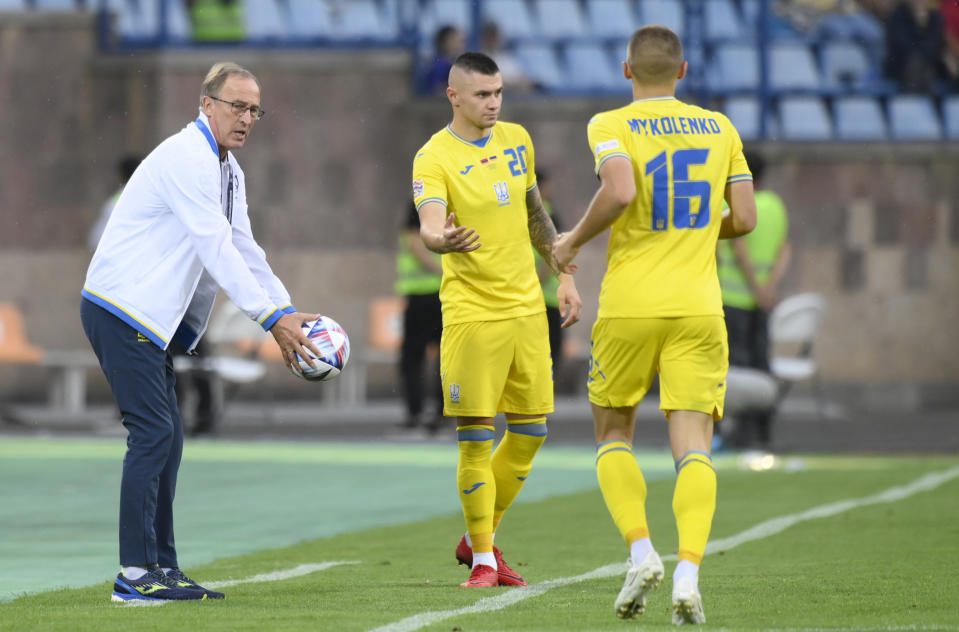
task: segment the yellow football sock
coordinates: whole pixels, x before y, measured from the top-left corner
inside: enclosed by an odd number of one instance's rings
[[[487,425],[459,426],[457,433],[458,437],[459,455],[457,474],[458,489],[468,532],[471,538],[473,551],[477,553],[492,552],[493,513],[496,494],[496,484],[491,465],[491,455],[494,436],[494,427]]]
[[[624,441],[610,441],[598,444],[596,465],[599,485],[607,507],[617,527],[628,544],[645,537],[649,537],[649,532],[645,508],[647,489],[641,470],[633,454],[631,445]]]
[[[678,561],[687,560],[697,565],[701,564],[710,532],[712,519],[716,509],[717,481],[709,454],[691,450],[676,462],[677,476],[673,500],[673,509],[676,519],[679,540]]]
[[[507,432],[492,456],[491,465],[496,484],[496,493],[493,517],[493,531],[495,532],[505,511],[514,501],[524,484],[531,470],[534,457],[547,436],[546,417],[542,417],[526,420],[516,420],[509,422]]]

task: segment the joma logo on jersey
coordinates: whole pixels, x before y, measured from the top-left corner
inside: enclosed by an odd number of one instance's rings
[[[510,198],[509,190],[508,185],[506,181],[500,181],[493,184],[494,191],[496,195],[497,200],[501,203],[508,203]]]
[[[450,397],[451,403],[458,404],[460,403],[460,385],[456,383],[451,383],[449,389],[450,393]]]

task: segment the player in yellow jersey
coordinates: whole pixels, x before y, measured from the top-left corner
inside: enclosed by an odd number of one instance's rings
[[[756,214],[751,178],[737,131],[724,115],[675,100],[675,84],[687,71],[679,38],[665,26],[647,26],[636,31],[630,40],[623,74],[632,81],[634,102],[624,107],[595,115],[588,124],[588,137],[601,183],[581,221],[568,233],[561,235],[554,249],[555,260],[566,270],[581,246],[611,226],[606,272],[601,289],[597,322],[593,328],[588,386],[595,424],[598,480],[609,511],[630,549],[629,570],[614,606],[619,618],[634,617],[644,611],[647,592],[661,583],[665,568],[651,543],[645,510],[646,485],[632,451],[636,407],[659,372],[661,409],[665,412],[677,474],[673,503],[679,538],[678,562],[673,577],[673,623],[704,623],[705,619],[698,583],[698,571],[706,546],[716,501],[716,477],[709,457],[714,422],[722,416],[727,368],[727,341],[715,260],[716,240],[746,234],[755,226]],[[722,215],[724,197],[732,212]]]
[[[441,367],[445,416],[456,416],[459,452],[457,484],[468,531],[456,548],[456,559],[472,567],[465,587],[527,584],[504,561],[492,538],[503,515],[518,494],[531,469],[533,458],[546,437],[546,414],[553,412],[553,388],[545,306],[530,246],[531,242],[560,276],[559,303],[565,310],[565,327],[578,321],[582,304],[571,275],[559,273],[551,250],[557,232],[543,205],[535,180],[533,143],[522,126],[498,121],[502,100],[502,78],[494,61],[484,54],[469,52],[457,58],[450,73],[447,94],[453,110],[453,121],[437,133],[417,152],[413,164],[413,195],[420,218],[420,235],[428,248],[443,255]],[[494,417],[505,412],[508,427],[497,449],[493,453]]]

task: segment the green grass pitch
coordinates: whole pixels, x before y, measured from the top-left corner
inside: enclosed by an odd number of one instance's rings
[[[667,562],[667,581],[650,599],[646,614],[634,621],[616,620],[611,604],[620,586],[626,551],[601,501],[589,447],[544,447],[527,489],[505,519],[496,540],[510,562],[531,584],[527,589],[460,589],[468,571],[454,562],[453,549],[464,528],[453,488],[455,445],[192,443],[186,449],[177,507],[181,563],[198,581],[225,585],[226,600],[133,607],[110,603],[111,579],[116,572],[115,509],[122,441],[0,439],[0,598],[0,630],[413,630],[477,632],[511,630],[641,630],[670,628],[670,573],[674,562]],[[708,553],[699,576],[709,630],[957,630],[959,624],[959,459],[861,456],[791,457],[787,467],[758,472],[743,469],[735,456],[717,458],[720,497],[710,540],[725,549]],[[639,453],[649,479],[648,511],[654,543],[664,557],[675,553],[676,541],[671,510],[672,478],[669,454]]]

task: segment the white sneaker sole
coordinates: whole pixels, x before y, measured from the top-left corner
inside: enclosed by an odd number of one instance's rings
[[[619,619],[632,619],[645,612],[646,596],[650,591],[657,589],[664,579],[664,567],[656,551],[651,551],[639,566],[631,566],[627,572],[624,584],[614,603],[615,612]]]
[[[674,625],[695,624],[704,624],[706,621],[701,596],[697,590],[693,589],[685,589],[673,592],[673,609],[674,611],[672,621]]]

